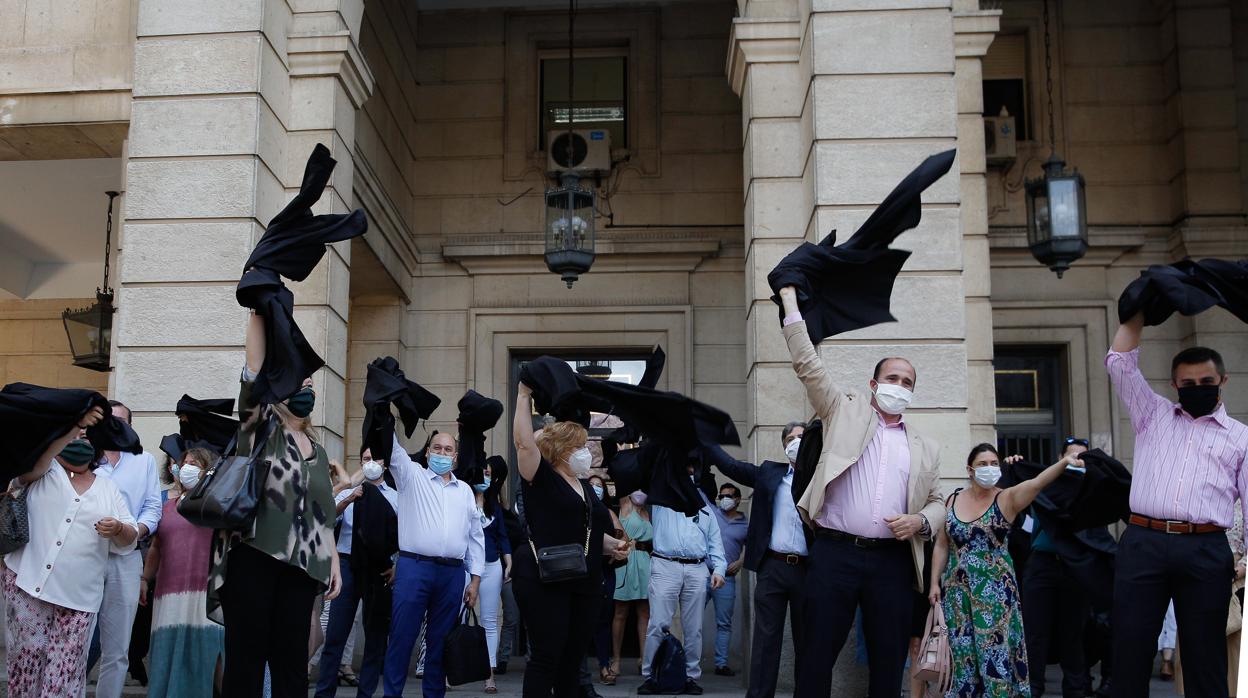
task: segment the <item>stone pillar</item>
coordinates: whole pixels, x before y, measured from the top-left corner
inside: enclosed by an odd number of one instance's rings
[[[317,35],[354,44],[338,9],[293,2],[297,12],[312,9],[319,22],[305,22],[287,3],[274,0],[235,0],[225,3],[140,1],[138,11],[132,114],[120,275],[113,394],[133,407],[136,426],[149,449],[177,425],[168,415],[183,392],[199,397],[236,396],[247,311],[237,305],[233,292],[244,262],[267,221],[283,207],[300,183],[303,163],[315,140],[322,137],[340,161],[339,169],[318,209],[324,211],[344,211],[351,188],[350,148],[331,138],[337,132],[352,142],[351,103],[331,90],[302,89],[324,77],[306,66]],[[342,456],[345,331],[334,332],[329,313],[339,313],[345,323],[346,297],[345,257],[331,253],[307,283],[295,285],[298,320],[313,346],[330,364],[315,378],[321,398],[314,416],[331,457]],[[292,25],[301,33],[287,36]]]
[[[875,363],[885,355],[902,355],[914,361],[919,381],[909,421],[940,440],[945,473],[958,476],[960,459],[970,445],[972,420],[981,439],[993,423],[991,400],[985,410],[968,414],[968,363],[975,361],[977,375],[990,374],[991,349],[982,130],[959,130],[959,112],[970,114],[973,104],[960,102],[955,61],[972,34],[990,33],[979,52],[986,49],[997,13],[983,14],[958,2],[956,33],[954,0],[897,0],[885,3],[864,0],[744,1],[731,38],[728,71],[733,88],[742,98],[746,195],[745,223],[749,458],[779,458],[779,430],[787,421],[812,415],[785,348],[765,275],[802,240],[816,241],[835,228],[841,241],[848,238],[898,181],[930,153],[962,146],[952,172],[926,191],[922,224],[897,240],[896,246],[915,251],[895,285],[892,308],[899,321],[826,339],[819,350],[836,381],[865,390]],[[834,694],[865,691],[865,669],[853,662],[854,638],[852,633],[837,664]],[[978,201],[971,224],[965,221],[961,207],[963,195]],[[963,254],[972,255],[979,268],[968,274]],[[975,387],[992,395],[991,379]],[[968,333],[968,296],[975,329]]]
[[[966,405],[971,441],[996,443],[995,384],[992,361],[993,351],[990,260],[989,255],[985,142],[983,119],[982,61],[999,27],[1001,10],[980,10],[978,0],[954,0],[955,73],[960,174],[960,221],[962,233],[963,271],[966,323],[967,380],[969,395],[974,396]]]

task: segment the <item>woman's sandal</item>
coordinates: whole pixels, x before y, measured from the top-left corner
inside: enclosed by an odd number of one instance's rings
[[[616,685],[618,674],[608,667],[602,667],[600,671],[600,680],[603,685],[613,686]]]
[[[499,693],[496,686],[495,679],[492,677],[485,682],[484,692],[491,695]]]
[[[338,684],[341,686],[358,687],[359,683],[358,676],[350,670],[344,669],[340,667],[338,671]]]

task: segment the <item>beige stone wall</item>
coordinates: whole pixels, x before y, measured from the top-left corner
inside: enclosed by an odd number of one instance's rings
[[[599,218],[599,256],[592,271],[569,290],[545,268],[540,256],[545,178],[537,168],[511,173],[508,158],[528,163],[538,157],[536,139],[518,145],[511,135],[514,120],[528,117],[513,110],[506,54],[549,16],[497,11],[418,13],[407,3],[378,1],[367,5],[360,45],[377,78],[376,92],[357,121],[357,188],[372,186],[393,200],[397,227],[411,229],[416,264],[398,344],[407,373],[444,399],[429,428],[453,428],[456,401],[468,387],[501,399],[510,407],[508,363],[512,352],[569,349],[645,351],[660,342],[670,355],[665,384],[730,411],[748,437],[744,376],[744,288],[741,267],[742,152],[739,103],[723,80],[722,61],[731,24],[731,7],[718,3],[692,3],[639,10],[581,12],[588,41],[617,25],[631,27],[638,45],[653,46],[653,74],[639,77],[655,93],[653,113],[638,109],[638,134],[629,160],[601,183],[610,192],[614,226]],[[510,415],[493,432],[490,450],[508,452]],[[397,305],[374,309],[391,323]]]
[[[0,118],[0,159],[55,159],[120,156],[128,119],[133,67],[134,30],[139,3],[135,0],[17,0],[5,3],[0,12]]]
[[[1241,258],[1248,252],[1248,228],[1244,224],[1245,141],[1248,68],[1244,68],[1244,3],[1213,1],[1196,5],[1138,3],[1122,0],[1093,3],[1060,3],[1055,19],[1055,117],[1059,153],[1087,178],[1090,251],[1060,280],[1033,260],[1025,247],[1023,178],[1039,176],[1039,164],[1048,155],[1043,79],[1043,53],[1039,2],[1004,0],[1002,31],[1030,31],[1034,142],[1020,143],[1018,160],[1011,169],[990,171],[988,179],[994,337],[998,343],[1059,344],[1066,348],[1071,432],[1089,434],[1094,442],[1129,462],[1133,445],[1130,425],[1105,376],[1102,359],[1118,323],[1116,301],[1123,288],[1148,264],[1166,264],[1187,256]],[[1147,329],[1141,356],[1144,372],[1162,394],[1174,397],[1169,385],[1169,358],[1185,345],[1206,344],[1223,352],[1233,376],[1242,375],[1247,362],[1248,330],[1224,312],[1216,309],[1196,318],[1173,318],[1161,327]],[[1242,419],[1248,412],[1243,392],[1231,389],[1224,395],[1231,413]]]
[[[79,308],[89,306],[95,299],[58,299],[53,300],[0,301],[0,385],[15,382],[27,382],[50,387],[65,388],[83,388],[106,392],[108,387],[108,374],[74,367],[61,314],[67,308]]]

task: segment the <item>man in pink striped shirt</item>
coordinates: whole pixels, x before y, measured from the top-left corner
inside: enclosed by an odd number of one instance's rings
[[[1147,695],[1156,643],[1169,601],[1173,598],[1183,653],[1185,687],[1189,695],[1215,698],[1228,696],[1225,630],[1234,570],[1224,531],[1234,525],[1236,500],[1248,489],[1248,427],[1228,415],[1220,393],[1229,378],[1221,356],[1210,348],[1192,347],[1179,352],[1172,361],[1171,384],[1179,396],[1178,404],[1154,392],[1137,365],[1144,316],[1138,314],[1119,328],[1106,361],[1107,371],[1129,415],[1135,435],[1129,526],[1120,540],[1114,592],[1114,697],[1131,698]]]

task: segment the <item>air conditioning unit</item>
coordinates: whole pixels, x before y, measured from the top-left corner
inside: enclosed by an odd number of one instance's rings
[[[1016,157],[1016,145],[1017,141],[1015,123],[1015,117],[1007,115],[984,116],[985,142],[986,157],[988,164],[1007,164],[1013,162]]]
[[[611,171],[611,141],[609,131],[600,129],[568,130],[553,130],[547,133],[548,172],[552,175],[571,170],[581,174],[605,174]],[[569,154],[569,139],[571,139],[571,151]]]

